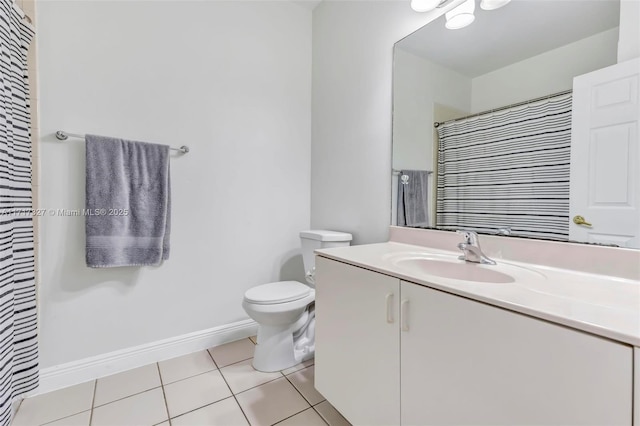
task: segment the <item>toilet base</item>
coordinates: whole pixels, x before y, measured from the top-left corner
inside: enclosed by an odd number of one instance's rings
[[[309,345],[302,348],[294,348],[294,342],[292,328],[286,328],[284,331],[281,327],[273,326],[260,325],[258,333],[258,340],[255,349],[252,365],[256,370],[264,372],[273,372],[283,370],[291,367],[314,357],[314,345]]]

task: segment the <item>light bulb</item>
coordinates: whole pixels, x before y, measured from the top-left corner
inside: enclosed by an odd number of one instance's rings
[[[484,10],[494,10],[500,8],[504,6],[510,2],[510,0],[481,0],[480,7]]]
[[[448,29],[459,29],[467,26],[472,23],[475,19],[474,13],[475,9],[475,0],[466,0],[466,1],[450,11],[445,14],[446,20],[445,27]]]

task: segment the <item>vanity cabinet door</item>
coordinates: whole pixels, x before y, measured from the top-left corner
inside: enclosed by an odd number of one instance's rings
[[[401,424],[408,425],[492,424],[498,425],[632,425],[632,348],[628,346],[491,306],[411,283],[401,282],[401,301],[409,301],[403,309],[403,330],[401,334],[401,386],[402,403]]]
[[[316,256],[316,329],[315,388],[353,424],[370,425],[397,425],[400,421],[400,367],[398,315],[399,279],[391,277]]]

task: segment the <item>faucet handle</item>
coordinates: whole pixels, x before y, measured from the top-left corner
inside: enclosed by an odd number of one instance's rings
[[[463,236],[465,245],[466,244],[473,245],[478,245],[478,236],[476,232],[475,231],[465,230],[456,230],[456,234],[457,233]]]
[[[512,230],[510,226],[509,228],[508,226],[506,227],[502,227],[498,228],[497,232],[497,236],[498,235],[508,236],[512,234]]]

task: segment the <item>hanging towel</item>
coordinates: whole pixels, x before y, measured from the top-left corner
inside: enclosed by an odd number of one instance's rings
[[[428,176],[430,172],[421,170],[404,170],[400,172],[398,182],[398,226],[422,227],[429,227],[428,214]]]
[[[169,258],[170,206],[169,146],[91,135],[86,135],[86,262],[89,267],[107,267],[157,265]]]

